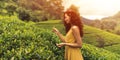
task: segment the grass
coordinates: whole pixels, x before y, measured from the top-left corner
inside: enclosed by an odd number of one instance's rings
[[[48,20],[50,21],[45,21],[36,23],[35,25],[40,28],[47,29],[51,31],[52,31],[53,26],[54,27],[58,29],[61,33],[65,34],[65,30],[64,25],[63,25],[61,20]]]
[[[47,21],[39,22],[40,24],[43,23],[61,23],[61,20],[51,20]]]

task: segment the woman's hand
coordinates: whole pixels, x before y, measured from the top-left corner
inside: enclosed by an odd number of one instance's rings
[[[64,43],[55,44],[59,47],[65,46],[65,43]]]
[[[53,27],[53,32],[57,34],[59,33],[59,30],[57,28]]]
[[[62,42],[65,42],[65,37],[61,34],[57,28],[53,27],[53,30],[52,31],[59,37]]]

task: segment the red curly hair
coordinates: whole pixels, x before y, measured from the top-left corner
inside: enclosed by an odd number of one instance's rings
[[[76,12],[70,9],[65,12],[64,13],[64,19],[65,19],[65,14],[67,14],[70,18],[70,23],[72,23],[70,24],[68,24],[64,21],[66,20],[64,20],[63,20],[66,31],[66,34],[68,32],[71,27],[71,26],[71,24],[73,25],[80,27],[79,28],[80,36],[83,37],[83,24],[80,18],[80,15]]]

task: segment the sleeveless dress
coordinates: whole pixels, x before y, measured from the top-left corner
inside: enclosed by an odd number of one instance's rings
[[[83,60],[82,54],[80,48],[76,48],[67,46],[65,46],[65,60]],[[65,42],[70,43],[75,43],[75,39],[72,32],[72,29],[70,29],[66,35],[65,38]]]

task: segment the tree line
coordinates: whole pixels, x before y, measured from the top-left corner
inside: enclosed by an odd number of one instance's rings
[[[106,17],[100,20],[96,19],[92,21],[91,21],[88,23],[89,22],[85,23],[85,24],[98,28],[106,31],[120,35],[120,12],[118,12],[118,13],[112,16],[108,17]]]
[[[0,12],[2,15],[7,15],[11,16],[12,15],[17,14],[17,15],[21,20],[26,21],[32,21],[36,22],[43,21],[50,19],[61,19],[61,18],[63,11],[64,7],[62,5],[62,0],[30,0],[32,1],[28,0],[1,0],[0,3],[0,9],[1,7]]]

